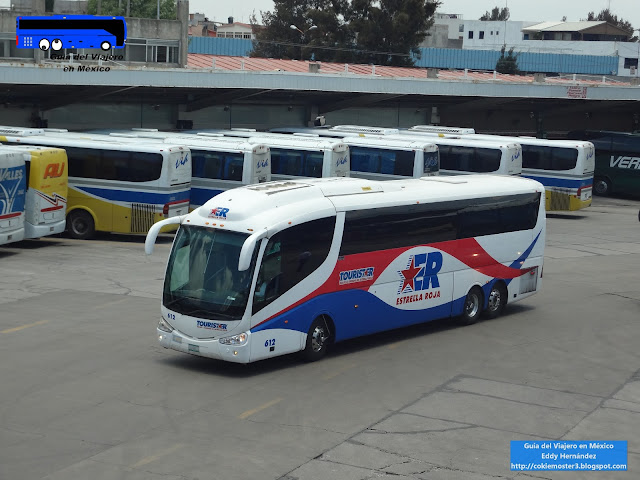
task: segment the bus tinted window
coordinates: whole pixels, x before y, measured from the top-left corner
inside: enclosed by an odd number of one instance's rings
[[[355,146],[350,146],[351,166],[351,170],[362,172],[388,174],[388,175],[413,176],[415,152],[411,151],[381,149]]]
[[[394,207],[372,210],[351,211],[347,213],[340,256],[366,252],[453,240],[456,238],[455,223],[455,211],[447,210],[434,210],[434,206],[424,205],[414,205],[410,206]]]
[[[570,170],[575,168],[577,164],[578,153],[577,149],[559,148],[551,148],[552,152],[552,170]]]
[[[612,150],[617,154],[624,154],[634,156],[638,156],[640,153],[640,137],[631,137],[613,136],[612,139]]]
[[[91,178],[135,182],[141,182],[154,181],[160,178],[162,167],[162,155],[153,153],[120,151],[70,147],[66,147],[69,164],[69,176],[83,178]]]
[[[272,174],[277,174],[297,176],[322,178],[322,166],[324,158],[324,152],[320,151],[305,151],[271,148],[271,160]]]
[[[274,235],[269,241],[266,247],[258,275],[253,305],[253,313],[263,308],[296,285],[318,268],[325,260],[329,252],[335,227],[335,217],[327,217],[288,228]]]
[[[498,170],[500,166],[501,152],[499,149],[475,148],[475,154],[474,165],[469,171],[484,173],[485,172],[493,172]]]
[[[446,202],[435,204],[424,204],[347,212],[340,255],[345,255],[447,241],[535,228],[540,202],[540,193],[507,196],[506,197]]]

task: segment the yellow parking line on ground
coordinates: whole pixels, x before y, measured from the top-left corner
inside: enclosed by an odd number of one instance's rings
[[[351,369],[358,365],[357,363],[353,363],[346,366],[333,372],[328,374],[323,377],[323,380],[329,380],[345,372],[346,371]]]
[[[121,299],[120,299],[105,303],[94,308],[99,309],[100,309],[105,307],[115,305],[126,301],[129,299],[126,297]]]
[[[283,400],[283,399],[279,397],[258,407],[254,409],[243,412],[240,416],[237,417],[240,419],[245,419],[252,415],[270,407],[278,403]]]
[[[153,462],[184,447],[184,444],[177,444],[156,454],[142,459],[130,468],[138,468]]]
[[[19,331],[28,328],[48,323],[48,320],[43,320],[28,324],[26,324],[21,326],[8,329],[7,329],[0,331],[0,334],[11,333]]]

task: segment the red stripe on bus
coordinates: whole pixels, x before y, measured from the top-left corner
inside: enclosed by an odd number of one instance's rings
[[[46,212],[55,211],[61,209],[65,207],[64,205],[60,205],[58,206],[50,207],[45,209],[41,209],[41,212]]]
[[[13,213],[4,215],[0,215],[0,219],[5,219],[17,217],[21,215],[23,213],[21,212],[15,212]]]

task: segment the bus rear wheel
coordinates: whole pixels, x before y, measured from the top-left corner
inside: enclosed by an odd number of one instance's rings
[[[305,349],[302,352],[302,356],[305,361],[311,362],[316,361],[325,356],[331,343],[332,335],[330,328],[330,323],[324,315],[315,319],[311,325],[307,337]]]
[[[496,318],[501,315],[507,302],[507,297],[508,295],[506,287],[502,281],[497,281],[493,286],[489,294],[487,307],[484,312],[484,316],[491,319]]]
[[[611,191],[611,184],[610,180],[604,177],[599,177],[594,180],[594,193],[604,196],[609,195]]]
[[[111,49],[111,45],[110,42],[106,41],[103,41],[101,44],[101,48],[103,51],[107,51]]]
[[[481,287],[475,286],[470,289],[467,295],[464,302],[462,315],[459,318],[459,322],[463,325],[470,325],[477,322],[481,314],[484,301],[484,297]]]
[[[67,229],[71,237],[77,239],[89,239],[95,234],[95,226],[93,218],[90,213],[84,210],[74,210],[67,215]]]

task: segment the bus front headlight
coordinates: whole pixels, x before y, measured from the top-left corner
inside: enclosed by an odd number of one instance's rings
[[[243,332],[243,333],[229,337],[220,338],[219,340],[220,344],[229,345],[241,346],[246,344],[248,339],[247,333]]]
[[[165,332],[170,333],[174,330],[172,326],[166,321],[162,318],[161,318],[158,324],[158,329],[159,329]]]

